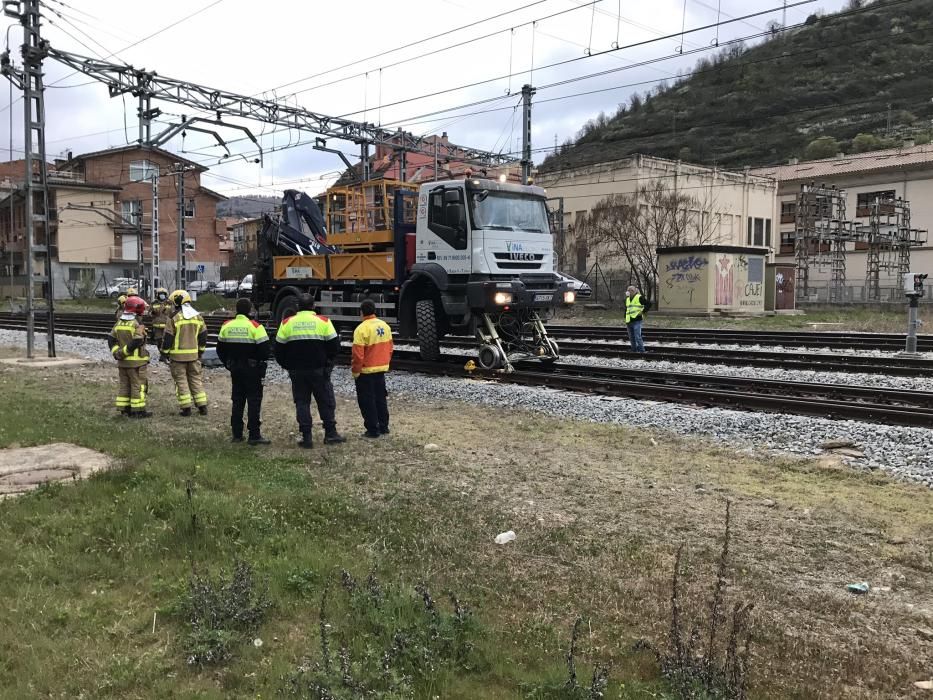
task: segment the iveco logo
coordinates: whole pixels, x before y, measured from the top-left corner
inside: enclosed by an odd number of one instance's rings
[[[523,247],[522,243],[516,242],[507,242],[506,246],[509,253],[509,259],[515,261],[531,261],[535,260],[535,254],[523,252]]]
[[[522,253],[510,252],[510,259],[518,261],[519,260],[531,261],[535,260],[535,255],[532,253]]]

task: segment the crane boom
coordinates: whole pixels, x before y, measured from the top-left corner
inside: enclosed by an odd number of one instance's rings
[[[159,75],[155,72],[88,57],[54,48],[46,42],[43,46],[48,57],[107,85],[111,98],[129,93],[145,101],[157,99],[216,114],[255,120],[361,144],[386,144],[396,149],[438,157],[440,161],[451,160],[485,166],[501,165],[515,161],[507,155],[437,141],[432,137],[417,136],[401,130],[392,131],[373,124],[320,114],[294,104],[248,96]],[[144,110],[141,103],[140,116],[142,120]]]

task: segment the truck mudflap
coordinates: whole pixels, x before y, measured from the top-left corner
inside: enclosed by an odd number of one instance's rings
[[[483,314],[476,328],[476,334],[481,343],[478,353],[478,364],[484,369],[501,369],[507,372],[514,372],[513,362],[533,360],[551,364],[559,360],[559,347],[548,335],[538,311],[534,309],[521,309]]]

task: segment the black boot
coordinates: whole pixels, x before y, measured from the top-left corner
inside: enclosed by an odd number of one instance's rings
[[[247,441],[248,445],[254,446],[263,445],[267,445],[271,444],[271,441],[267,439],[260,434],[250,435]]]
[[[128,407],[125,407],[121,408],[120,413],[121,415],[130,416],[131,414],[131,408],[127,406]]]
[[[297,446],[304,448],[313,448],[313,443],[312,436],[311,432],[302,432],[302,439],[297,442]]]
[[[231,443],[242,443],[244,439],[242,435],[240,434],[234,434],[231,439]]]
[[[198,409],[199,414],[203,416],[208,414],[208,409],[207,405],[202,405],[197,407]]]
[[[140,419],[149,418],[154,414],[143,409],[143,410],[132,412],[129,417]]]
[[[186,407],[181,409],[179,415],[185,417],[191,416],[192,412],[191,407]]]
[[[338,444],[345,443],[346,439],[337,432],[335,427],[331,429],[326,431],[325,430],[324,444]]]

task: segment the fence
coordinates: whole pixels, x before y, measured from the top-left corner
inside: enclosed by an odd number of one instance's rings
[[[906,304],[906,299],[903,289],[898,285],[891,284],[880,286],[880,297],[876,299],[869,298],[869,288],[865,283],[847,285],[842,288],[841,298],[837,301],[830,301],[831,288],[829,282],[819,281],[808,285],[809,295],[797,299],[798,304],[844,305],[875,304]],[[933,302],[933,285],[927,285],[924,289],[924,295],[919,302],[928,304]]]

